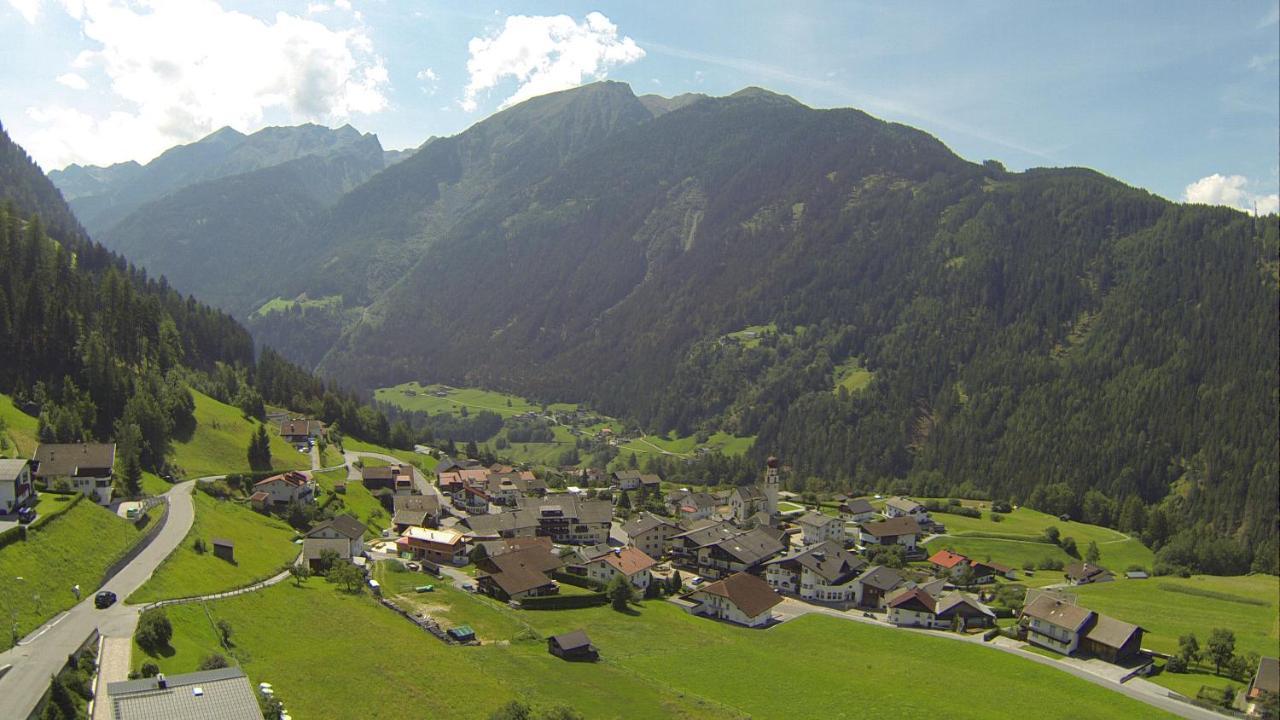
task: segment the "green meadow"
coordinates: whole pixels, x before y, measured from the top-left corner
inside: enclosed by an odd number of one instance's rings
[[[246,419],[239,409],[223,403],[196,391],[191,391],[195,401],[196,427],[190,438],[174,441],[172,459],[183,470],[186,477],[197,477],[249,471],[247,452],[249,442],[256,429],[257,421]],[[310,457],[298,451],[278,435],[278,429],[268,425],[273,470],[310,469]]]
[[[9,396],[0,394],[0,420],[4,422],[6,443],[2,443],[8,452],[0,451],[0,456],[27,457],[32,457],[38,444],[37,431],[38,422],[36,418],[28,415],[15,406]]]
[[[317,483],[325,496],[334,495],[334,499],[329,502],[334,514],[351,514],[363,523],[374,535],[391,526],[391,516],[381,504],[360,481],[347,482],[347,472],[345,468],[340,469],[313,474]],[[336,493],[334,489],[338,483],[344,483],[344,492]]]
[[[1163,718],[1171,716],[1051,668],[981,646],[812,615],[766,630],[752,630],[694,617],[665,601],[648,601],[621,615],[608,607],[557,611],[515,611],[491,600],[462,593],[438,581],[436,593],[414,594],[413,602],[452,623],[473,624],[483,644],[478,647],[448,646],[363,595],[352,597],[317,577],[296,588],[290,581],[248,596],[168,609],[175,631],[172,651],[154,659],[168,674],[191,670],[207,654],[221,651],[213,624],[226,619],[234,630],[232,654],[238,658],[253,683],[270,681],[293,715],[305,717],[329,716],[339,706],[346,716],[368,718],[447,717],[482,719],[508,699],[520,698],[536,706],[569,705],[590,718],[724,718],[869,717],[888,713],[960,718]],[[599,663],[566,663],[547,654],[545,636],[584,628],[602,654]],[[389,595],[425,580],[423,575],[383,573]],[[359,668],[361,683],[351,682],[352,668]],[[138,650],[134,665],[151,659]],[[777,671],[785,658],[785,675]]]
[[[127,599],[132,604],[142,604],[159,600],[211,594],[243,587],[275,575],[298,555],[301,546],[293,544],[294,531],[285,523],[257,512],[234,501],[216,499],[198,490],[193,493],[195,516],[192,528],[179,546],[156,570],[150,579]],[[234,542],[234,563],[214,557],[213,539],[226,539]],[[203,554],[195,549],[196,539],[202,540],[205,546]]]

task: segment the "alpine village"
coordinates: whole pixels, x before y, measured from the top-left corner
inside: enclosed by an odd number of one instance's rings
[[[9,720],[258,720],[443,718],[513,720],[792,718],[1280,718],[1280,222],[1275,212],[1168,199],[1064,160],[1016,171],[963,158],[931,134],[838,104],[825,110],[759,86],[723,93],[648,94],[595,70],[580,83],[527,85],[487,116],[400,151],[349,125],[238,123],[120,162],[44,165],[48,137],[0,129],[0,622],[0,717]],[[34,3],[29,26],[13,1],[5,29],[71,21],[107,49],[74,66],[114,68],[107,10]],[[612,53],[646,46],[594,14],[547,17],[556,43],[596,32]],[[471,82],[452,112],[483,95],[479,59],[523,26],[512,16],[471,40]],[[241,15],[204,0],[182,10],[102,2],[133,18],[216,11],[279,30],[292,15]],[[344,11],[369,24],[386,6],[318,3],[293,22],[318,29]]]

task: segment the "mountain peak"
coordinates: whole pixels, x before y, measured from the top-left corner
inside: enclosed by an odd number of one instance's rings
[[[729,98],[744,99],[757,99],[772,102],[789,104],[801,107],[805,107],[804,105],[791,96],[774,92],[757,86],[748,86],[728,96]]]

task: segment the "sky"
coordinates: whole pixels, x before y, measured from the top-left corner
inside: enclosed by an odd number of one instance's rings
[[[960,3],[764,2],[457,2],[370,0],[0,0],[0,123],[47,171],[74,163],[146,162],[170,146],[194,141],[226,125],[248,133],[265,126],[314,122],[376,133],[386,149],[413,148],[432,136],[450,135],[529,97],[606,78],[630,83],[636,93],[724,95],[753,84],[789,95],[815,108],[852,107],[928,131],[969,160],[997,159],[1013,170],[1046,166],[1086,166],[1168,198],[1276,212],[1280,201],[1280,3],[1275,0],[1210,3],[1175,0],[1088,3],[981,0]]]

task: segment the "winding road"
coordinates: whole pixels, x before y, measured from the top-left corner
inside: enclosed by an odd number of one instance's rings
[[[12,666],[0,679],[0,718],[27,719],[49,686],[49,678],[61,669],[70,654],[78,650],[96,630],[106,638],[132,638],[142,606],[126,605],[122,602],[103,610],[94,608],[94,592],[89,592],[83,601],[38,629],[0,656],[0,668]],[[126,598],[148,580],[160,563],[179,546],[193,523],[194,512],[191,494],[195,479],[174,486],[165,495],[169,504],[168,514],[160,531],[135,559],[118,572],[100,589],[112,591],[120,598]]]

